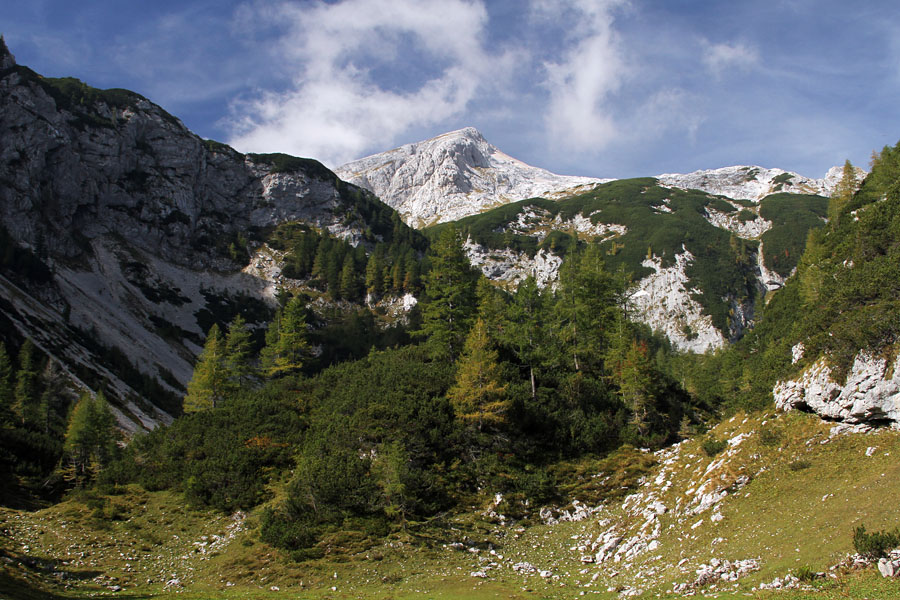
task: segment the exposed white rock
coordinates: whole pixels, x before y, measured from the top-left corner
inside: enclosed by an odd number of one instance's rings
[[[757,255],[757,265],[758,273],[757,278],[759,282],[766,290],[770,291],[779,289],[784,286],[785,279],[781,275],[774,271],[769,270],[765,264],[763,248],[763,243],[760,239]]]
[[[528,165],[505,154],[485,140],[476,129],[469,127],[354,161],[337,168],[335,172],[343,179],[373,192],[402,215],[408,224],[417,227],[454,220],[514,201],[535,197],[553,198],[591,189],[598,184],[612,180],[559,175]]]
[[[742,221],[739,217],[741,207],[736,207],[739,211],[730,213],[721,212],[711,207],[707,207],[705,217],[708,222],[717,227],[727,230],[744,239],[758,239],[762,234],[771,229],[773,225],[771,221],[764,219],[758,215],[752,220]]]
[[[685,270],[688,264],[693,260],[693,255],[687,249],[683,253],[677,254],[673,265],[663,267],[661,259],[657,257],[643,261],[644,266],[654,269],[655,273],[641,279],[629,297],[629,312],[632,318],[647,324],[656,330],[663,332],[677,349],[685,351],[703,352],[724,346],[725,339],[712,322],[711,317],[702,313],[702,306],[690,295],[695,291],[688,288],[689,282]]]
[[[509,249],[497,250],[488,249],[469,238],[465,242],[463,247],[472,266],[481,270],[485,276],[494,281],[502,282],[514,288],[523,280],[529,276],[534,276],[539,286],[545,286],[557,280],[559,270],[563,259],[550,252],[540,249],[533,258],[526,254]]]
[[[821,359],[806,370],[796,379],[778,382],[773,390],[776,405],[780,410],[801,409],[810,409],[825,418],[850,424],[889,423],[894,427],[900,428],[900,357],[895,360],[889,374],[886,359],[861,352],[856,357],[844,384],[833,381],[831,368]]]
[[[743,166],[739,165],[707,170],[700,170],[686,174],[668,173],[657,176],[660,184],[681,189],[697,189],[734,199],[752,200],[756,202],[773,193],[782,192],[827,195],[823,180],[810,179],[799,174],[778,169],[771,169],[755,166]]]

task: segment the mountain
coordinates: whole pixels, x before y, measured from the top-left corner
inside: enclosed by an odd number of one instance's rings
[[[31,339],[82,388],[106,389],[115,401],[119,424],[130,430],[166,421],[180,411],[181,397],[208,328],[215,322],[227,322],[240,311],[257,328],[270,319],[280,270],[262,269],[271,259],[266,240],[277,225],[297,221],[357,244],[389,239],[396,229],[391,210],[369,192],[343,182],[317,161],[281,155],[244,155],[223,144],[199,138],[174,117],[138,94],[121,89],[97,90],[71,78],[45,78],[18,64],[4,44],[0,46],[0,220],[4,257],[0,289],[0,315],[8,347],[18,347],[13,331]]]
[[[842,167],[832,167],[822,179],[811,179],[793,172],[756,166],[731,166],[716,169],[700,170],[687,174],[668,173],[656,176],[661,185],[683,189],[696,189],[737,200],[747,200],[758,202],[768,195],[779,193],[810,194],[830,196],[842,175]],[[865,171],[857,167],[855,171],[859,181],[865,178]]]
[[[590,191],[557,200],[531,199],[508,204],[456,222],[467,239],[466,250],[471,262],[489,277],[512,287],[531,274],[542,284],[553,283],[566,251],[576,239],[597,241],[605,247],[609,268],[622,268],[632,276],[631,317],[665,334],[677,349],[702,353],[740,338],[754,323],[758,305],[769,291],[779,289],[798,263],[809,230],[823,226],[828,200],[822,196],[779,193],[768,196],[757,203],[731,200],[694,189],[685,190],[664,186],[655,178],[640,178],[601,183]]]
[[[476,129],[469,127],[347,163],[334,171],[343,179],[369,190],[399,212],[410,226],[420,227],[454,220],[514,201],[534,197],[560,197],[588,189],[608,179],[556,175],[546,170],[528,165],[507,155],[486,141]]]

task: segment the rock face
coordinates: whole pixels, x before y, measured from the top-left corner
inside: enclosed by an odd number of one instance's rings
[[[676,255],[674,266],[662,267],[662,261],[656,257],[644,261],[643,266],[654,269],[654,273],[640,280],[631,294],[629,301],[629,313],[631,318],[647,324],[657,331],[663,332],[676,348],[682,351],[703,352],[721,347],[725,344],[725,340],[708,315],[702,314],[702,306],[692,297],[686,270],[687,266],[695,258],[689,251]]]
[[[830,196],[842,176],[842,167],[832,167],[823,179],[811,179],[795,173],[775,168],[771,169],[755,166],[730,166],[711,170],[701,170],[686,174],[667,173],[658,176],[659,184],[684,189],[697,189],[734,199],[750,200],[756,202],[771,194],[781,192]],[[860,183],[867,172],[856,167],[857,179]]]
[[[798,379],[778,382],[773,390],[776,406],[782,410],[799,409],[812,411],[824,418],[851,424],[889,424],[895,428],[900,428],[900,358],[896,359],[889,370],[887,360],[861,352],[856,357],[844,385],[833,381],[831,368],[821,359],[803,372]]]
[[[487,142],[475,128],[466,128],[347,163],[335,171],[341,178],[371,191],[400,213],[407,223],[415,227],[456,220],[510,202],[533,197],[557,197],[589,189],[595,185],[610,180],[557,175],[514,159]]]
[[[0,45],[0,222],[18,247],[27,249],[43,265],[44,277],[32,273],[0,279],[0,313],[22,334],[30,337],[83,387],[109,386],[118,404],[120,424],[127,429],[150,426],[168,417],[160,409],[172,410],[191,374],[191,366],[212,319],[227,312],[252,308],[257,315],[266,312],[264,299],[273,287],[254,273],[240,271],[268,228],[287,221],[301,221],[353,241],[361,239],[369,224],[362,214],[391,211],[369,193],[339,181],[334,174],[315,161],[277,155],[244,156],[229,147],[198,138],[178,120],[139,95],[123,90],[95,90],[74,79],[45,79],[17,64],[4,45]],[[133,369],[130,376],[105,369],[97,355],[110,349],[121,353]],[[159,388],[149,399],[157,406],[138,408],[146,394],[134,391],[143,376],[154,380]]]

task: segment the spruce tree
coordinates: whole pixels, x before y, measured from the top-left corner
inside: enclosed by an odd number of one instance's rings
[[[213,324],[208,333],[204,348],[197,361],[192,378],[187,387],[187,393],[183,402],[183,412],[196,412],[217,407],[224,398],[228,387],[228,381],[225,357],[225,344],[217,324]]]
[[[266,345],[261,354],[262,367],[267,376],[274,377],[291,374],[300,370],[306,357],[309,353],[309,345],[307,339],[307,329],[305,317],[305,306],[303,300],[295,295],[276,316],[266,333]]]
[[[506,385],[501,382],[497,351],[492,348],[484,320],[478,319],[466,339],[463,353],[460,359],[455,383],[448,392],[448,397],[458,418],[466,423],[475,424],[480,432],[484,425],[494,426],[505,423],[510,403],[506,393]]]
[[[353,301],[358,300],[360,296],[358,279],[355,267],[355,263],[352,254],[348,253],[345,257],[343,263],[340,280],[340,296],[349,301]]]
[[[427,347],[432,358],[440,360],[455,360],[459,355],[475,314],[475,277],[462,247],[461,238],[452,225],[442,231],[432,250],[431,269],[425,279],[425,300],[422,310],[423,324],[418,334],[427,337]]]
[[[532,400],[537,398],[536,370],[544,356],[546,344],[546,311],[543,297],[534,277],[530,276],[520,283],[508,309],[503,338],[504,345],[510,348],[516,357],[528,370],[531,387]]]
[[[625,278],[623,273],[613,274],[606,270],[601,249],[598,244],[593,244],[583,251],[579,250],[569,254],[561,269],[556,304],[557,326],[555,332],[562,347],[566,362],[570,362],[574,371],[584,371],[598,376],[602,374],[602,363],[611,330],[614,326],[624,303]]]
[[[618,364],[613,375],[623,401],[630,410],[632,415],[631,421],[640,436],[644,437],[649,434],[652,423],[656,416],[655,399],[658,392],[657,387],[658,374],[654,371],[651,359],[649,357],[646,343],[639,343],[633,340],[625,355]]]
[[[243,317],[239,314],[232,321],[229,326],[225,342],[225,366],[228,385],[230,391],[236,391],[254,379],[256,371],[253,365],[251,335]]]

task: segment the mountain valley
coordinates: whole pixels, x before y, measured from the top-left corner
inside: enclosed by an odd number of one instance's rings
[[[14,599],[108,597],[153,598],[567,598],[571,597],[900,598],[900,527],[896,507],[900,424],[900,144],[875,152],[869,173],[848,163],[815,180],[781,169],[745,166],[626,179],[563,176],[514,160],[471,127],[354,161],[332,171],[314,159],[278,154],[247,154],[196,135],[161,107],[127,89],[98,90],[74,78],[48,78],[18,64],[0,36],[0,473],[0,597]]]

